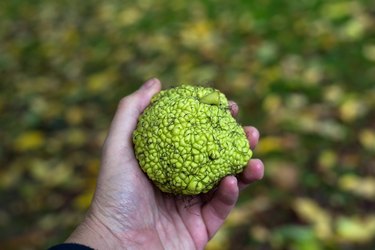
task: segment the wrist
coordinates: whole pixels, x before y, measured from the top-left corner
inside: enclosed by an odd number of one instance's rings
[[[64,243],[77,243],[96,249],[144,249],[148,248],[155,249],[164,249],[156,230],[147,229],[118,231],[109,227],[99,219],[89,213],[84,220],[67,239]]]
[[[104,224],[88,215],[84,220],[74,231],[68,238],[64,243],[76,243],[80,244],[96,249],[121,249],[121,241],[115,237],[115,236]]]

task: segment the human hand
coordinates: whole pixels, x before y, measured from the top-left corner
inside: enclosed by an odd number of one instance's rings
[[[163,193],[151,183],[139,166],[134,154],[132,140],[132,134],[137,124],[138,117],[148,105],[152,96],[162,89],[158,79],[150,79],[139,90],[121,100],[104,144],[101,166],[94,198],[85,219],[65,242],[78,243],[100,249],[203,249],[209,240],[221,226],[238,199],[239,191],[263,176],[263,164],[260,160],[254,159],[250,160],[244,171],[237,176],[228,176],[223,179],[217,189],[209,194],[198,196],[190,201],[168,194]],[[257,144],[259,137],[259,131],[252,127],[243,127],[252,148]],[[236,115],[239,107],[232,101],[231,106],[232,115]]]

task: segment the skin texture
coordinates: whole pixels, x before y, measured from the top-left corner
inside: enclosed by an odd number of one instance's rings
[[[163,193],[153,185],[140,168],[134,154],[132,142],[132,133],[136,126],[138,117],[149,103],[152,96],[160,90],[161,85],[158,79],[150,79],[139,90],[121,100],[111,125],[109,133],[103,148],[102,162],[95,193],[91,206],[84,220],[71,235],[66,242],[83,244],[98,249],[203,249],[209,240],[221,226],[238,199],[239,191],[263,176],[263,163],[257,159],[250,160],[244,171],[236,176],[227,176],[221,182],[217,190],[209,194],[209,199],[205,196],[199,196],[193,200],[189,201]],[[252,148],[257,144],[259,137],[259,131],[252,127],[244,127],[245,132]],[[236,115],[239,107],[231,101],[231,114]]]
[[[160,92],[153,97],[150,104],[139,117],[137,128],[133,134],[135,154],[142,169],[161,191],[178,195],[196,195],[202,193],[206,193],[216,186],[223,177],[236,174],[242,172],[252,155],[244,130],[231,115],[227,99],[224,94],[215,89],[198,86],[183,85]]]

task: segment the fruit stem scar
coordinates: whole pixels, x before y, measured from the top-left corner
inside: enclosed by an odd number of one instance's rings
[[[208,94],[200,98],[199,101],[202,103],[212,105],[219,105],[220,103],[220,95],[218,91],[214,91],[214,92]]]

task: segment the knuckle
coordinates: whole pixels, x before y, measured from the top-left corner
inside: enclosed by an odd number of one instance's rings
[[[118,104],[118,109],[122,109],[126,108],[129,104],[130,102],[131,96],[127,96],[122,98],[121,99]]]

